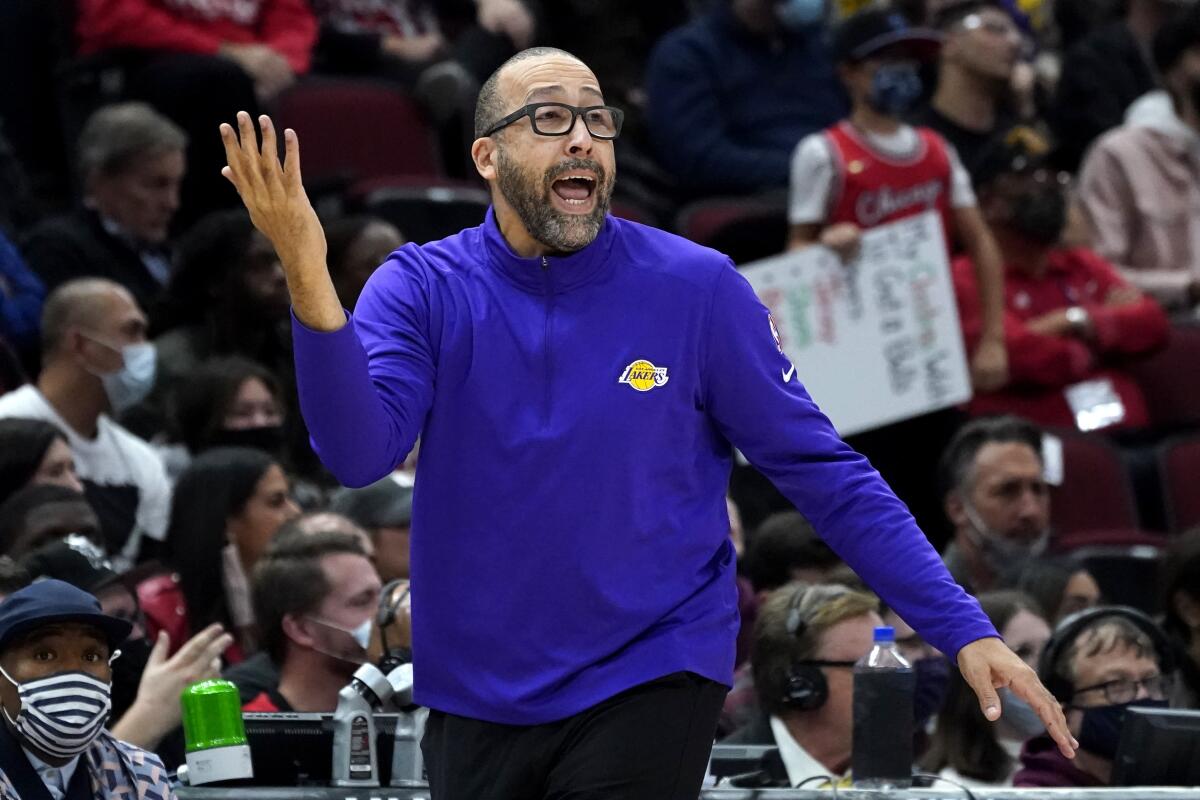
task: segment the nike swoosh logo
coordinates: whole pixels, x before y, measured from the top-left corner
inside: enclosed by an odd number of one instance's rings
[[[789,383],[795,372],[795,368],[794,364],[790,365],[790,369],[782,371],[782,376],[785,383]]]

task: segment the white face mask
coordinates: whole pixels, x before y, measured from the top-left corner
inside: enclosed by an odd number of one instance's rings
[[[15,721],[4,708],[3,713],[19,734],[41,751],[56,758],[71,758],[85,752],[102,732],[111,710],[111,686],[82,671],[64,672],[24,683],[17,683],[0,667],[0,674],[17,688],[22,708]]]
[[[95,373],[101,380],[113,411],[118,414],[140,403],[151,391],[155,383],[157,363],[156,354],[153,343],[144,342],[118,346],[88,334],[84,334],[87,338],[121,353],[123,361],[123,367],[115,372],[107,373]]]
[[[357,654],[354,658],[350,658],[348,653],[341,655],[324,651],[317,648],[313,648],[325,654],[343,661],[360,664],[366,661],[366,652],[369,647],[373,620],[369,618],[352,630],[314,616],[309,616],[310,620],[323,627],[349,635],[361,649],[361,653]]]

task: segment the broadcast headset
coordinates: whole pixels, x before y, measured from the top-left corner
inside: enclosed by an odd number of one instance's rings
[[[1066,649],[1070,647],[1082,632],[1100,619],[1111,617],[1126,619],[1149,637],[1157,654],[1160,670],[1163,675],[1172,674],[1175,668],[1175,658],[1171,644],[1165,634],[1149,616],[1134,607],[1113,605],[1093,607],[1070,615],[1059,622],[1043,650],[1038,665],[1038,676],[1042,683],[1060,703],[1067,704],[1073,699],[1074,689],[1070,682],[1055,673],[1055,666]]]
[[[822,667],[852,668],[856,662],[811,659],[793,661],[789,670],[787,684],[782,701],[789,708],[802,711],[811,711],[819,709],[826,703],[829,694],[828,686]],[[815,613],[824,603],[851,592],[848,587],[825,585],[801,585],[795,589],[789,605],[785,625],[788,635],[797,639],[805,635]]]

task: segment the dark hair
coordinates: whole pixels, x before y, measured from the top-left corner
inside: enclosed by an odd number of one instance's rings
[[[1087,568],[1068,557],[1030,559],[1017,575],[1012,587],[1026,594],[1034,600],[1042,616],[1053,625],[1056,622],[1066,589],[1072,577]]]
[[[177,248],[172,271],[161,302],[156,310],[155,328],[160,331],[170,327],[193,325],[204,321],[217,311],[226,300],[241,293],[243,280],[242,267],[255,235],[255,229],[247,213],[242,210],[212,212],[200,220],[182,237]]]
[[[183,379],[173,391],[169,403],[169,430],[172,441],[182,441],[191,453],[197,454],[211,447],[213,436],[223,428],[224,421],[241,387],[247,380],[254,379],[261,381],[275,398],[282,412],[284,405],[279,385],[274,375],[260,364],[239,355],[207,359]]]
[[[5,597],[32,584],[32,577],[25,568],[8,555],[0,555],[0,596]]]
[[[257,484],[275,461],[263,451],[247,448],[218,448],[201,453],[182,473],[175,486],[165,546],[172,565],[179,575],[191,629],[197,631],[217,621],[231,629],[232,623],[223,586],[222,551],[226,544],[227,519],[241,512],[254,494]]]
[[[29,483],[36,473],[48,450],[55,440],[67,441],[65,434],[55,425],[44,420],[20,418],[0,419],[0,503]]]
[[[946,693],[927,752],[920,760],[921,770],[936,773],[948,766],[964,777],[991,783],[1006,781],[1015,762],[999,742],[994,725],[983,716],[976,695],[957,669],[951,669]],[[981,594],[978,598],[981,608],[999,632],[1022,610],[1040,615],[1036,602],[1020,592],[1006,590]]]
[[[831,569],[843,562],[817,534],[807,519],[796,510],[774,513],[763,521],[749,541],[744,559],[746,575],[756,591],[772,590],[793,581],[793,570],[802,568]]]
[[[330,510],[343,515],[365,529],[371,530],[388,527],[402,528],[411,526],[412,510],[412,489],[401,485],[388,476],[370,485],[357,489],[343,489],[335,494],[330,504]]]
[[[506,68],[515,63],[529,59],[554,55],[567,57],[582,62],[577,56],[559,48],[544,46],[539,46],[520,51],[511,57],[492,73],[480,88],[475,109],[474,125],[476,138],[480,138],[501,118],[513,110],[505,107],[499,91],[499,78]]]
[[[286,615],[300,616],[313,613],[332,589],[319,562],[324,556],[340,554],[366,555],[357,536],[337,531],[323,531],[307,534],[294,530],[277,534],[255,569],[253,579],[253,595],[256,618],[263,647],[277,666],[283,663],[288,641],[281,625]]]
[[[1158,74],[1164,75],[1171,70],[1181,61],[1188,50],[1194,47],[1200,46],[1200,6],[1190,5],[1175,13],[1155,34],[1152,44],[1152,55]]]
[[[951,491],[961,488],[967,481],[978,453],[989,443],[1014,443],[1025,444],[1033,450],[1041,462],[1042,456],[1042,431],[1034,424],[1018,416],[1005,415],[975,419],[960,428],[944,451],[939,464],[939,479],[943,495]]]
[[[0,507],[0,552],[19,558],[27,552],[26,544],[21,541],[32,516],[35,512],[48,505],[59,503],[77,503],[91,507],[84,495],[72,489],[54,484],[28,486],[13,493]]]
[[[1200,604],[1200,528],[1194,528],[1179,536],[1170,544],[1163,568],[1162,580],[1164,617],[1163,628],[1175,640],[1184,644],[1191,644],[1192,632],[1189,625],[1180,615],[1174,601],[1176,595],[1182,591]]]

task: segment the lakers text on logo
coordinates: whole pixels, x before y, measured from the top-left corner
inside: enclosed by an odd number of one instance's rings
[[[656,367],[652,362],[642,359],[633,362],[625,368],[619,379],[619,383],[628,385],[640,392],[645,392],[664,385],[668,382],[668,369],[664,367]]]

